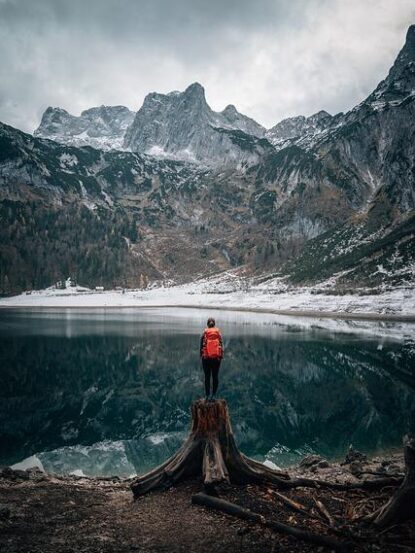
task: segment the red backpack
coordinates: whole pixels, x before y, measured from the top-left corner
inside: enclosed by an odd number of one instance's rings
[[[202,354],[202,358],[222,358],[223,354],[221,336],[219,329],[215,327],[211,328],[206,328],[204,332],[204,338]]]

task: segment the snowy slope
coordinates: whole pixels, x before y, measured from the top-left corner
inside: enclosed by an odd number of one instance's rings
[[[162,306],[205,307],[221,309],[236,309],[293,315],[303,315],[356,316],[365,316],[378,315],[385,318],[390,316],[415,319],[415,287],[397,287],[374,294],[370,289],[362,289],[354,293],[339,295],[334,292],[332,279],[313,287],[296,287],[289,285],[284,277],[271,278],[262,282],[239,277],[230,271],[216,277],[198,280],[194,283],[176,286],[169,284],[145,290],[110,290],[99,292],[78,287],[64,290],[49,289],[0,299],[0,307],[25,307],[29,308],[44,307],[74,307],[81,308],[104,307],[139,307]]]

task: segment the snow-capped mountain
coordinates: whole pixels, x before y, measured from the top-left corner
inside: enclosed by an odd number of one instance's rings
[[[63,143],[78,146],[90,145],[97,148],[106,149],[121,149],[126,130],[133,120],[135,114],[126,107],[122,106],[100,106],[83,111],[79,117],[72,115],[62,108],[48,107],[44,113],[39,127],[33,132],[36,137],[48,138]]]
[[[141,108],[135,113],[122,106],[98,107],[87,110],[77,117],[60,108],[48,108],[43,115],[40,127],[34,132],[35,136],[52,139],[62,143],[78,146],[87,145],[102,149],[126,149],[159,157],[189,161],[215,166],[226,165],[255,165],[262,156],[273,152],[270,142],[277,151],[295,145],[307,151],[345,125],[354,121],[369,110],[381,110],[411,97],[415,87],[414,27],[412,25],[408,31],[406,43],[386,78],[367,99],[348,113],[332,115],[322,110],[308,117],[298,116],[284,119],[268,130],[252,119],[238,112],[234,105],[229,105],[221,112],[214,112],[207,103],[203,87],[198,83],[193,83],[184,92],[175,91],[167,94],[151,93],[147,95]]]
[[[375,109],[383,109],[413,98],[415,91],[415,25],[411,25],[408,30],[404,47],[403,47],[389,72],[387,77],[381,81],[375,90],[366,101]]]
[[[278,123],[266,132],[265,136],[278,150],[293,144],[299,144],[308,145],[316,135],[329,128],[334,118],[327,112],[323,110],[309,117],[299,116],[287,118]]]
[[[78,146],[89,145],[102,149],[130,150],[155,156],[213,165],[247,164],[251,165],[257,162],[259,157],[272,149],[266,140],[262,141],[266,130],[252,119],[238,112],[234,105],[229,105],[221,112],[214,112],[206,102],[204,89],[199,83],[193,83],[183,92],[174,91],[168,94],[151,93],[147,95],[142,106],[136,114],[122,106],[103,106],[86,110],[77,117],[60,108],[48,108],[43,115],[39,128],[34,132],[35,136],[51,139],[63,143]]]
[[[260,138],[265,136],[265,128],[254,120],[238,112],[235,106],[230,103],[223,111],[217,114],[219,117],[220,126],[224,128],[228,127],[232,129],[240,130],[246,133]]]
[[[0,253],[1,257],[0,290],[6,291],[45,286],[72,271],[82,284],[135,285],[143,280],[172,279],[183,281],[233,268],[256,274],[282,272],[299,282],[315,282],[321,277],[328,279],[342,273],[342,285],[405,285],[415,280],[415,229],[415,26],[410,27],[406,42],[388,75],[368,98],[347,113],[332,116],[323,111],[307,118],[292,118],[276,125],[266,140],[263,129],[228,105],[222,113],[211,110],[206,101],[203,88],[197,82],[182,92],[148,95],[136,116],[120,108],[127,117],[114,126],[97,124],[102,115],[86,112],[78,119],[60,110],[51,110],[42,118],[42,132],[33,137],[0,123],[0,214],[1,218]],[[123,137],[124,151],[81,148],[38,137],[60,135],[70,142],[86,130],[78,121],[87,119],[90,138],[112,131]]]
[[[252,166],[265,153],[272,150],[270,144],[257,138],[264,135],[264,129],[251,119],[237,112],[236,108],[229,106],[222,112],[214,112],[207,104],[203,87],[198,83],[193,83],[183,92],[174,92],[167,94],[150,93],[145,99],[132,124],[126,132],[124,146],[132,151],[143,152],[148,154],[217,165],[226,165],[245,162]],[[247,134],[255,131],[255,135]]]

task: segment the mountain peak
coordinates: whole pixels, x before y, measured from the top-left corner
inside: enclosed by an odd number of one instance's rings
[[[225,109],[221,112],[225,115],[232,115],[238,113],[238,112],[236,108],[233,104],[230,104],[225,107]]]
[[[45,110],[44,115],[47,114],[56,114],[54,113],[69,115],[69,112],[63,108],[58,107],[48,106],[49,107]]]
[[[82,111],[80,116],[88,116],[100,114],[105,114],[110,115],[120,113],[132,113],[127,107],[120,105],[109,106],[105,105],[101,105],[99,106],[93,107]]]
[[[406,37],[406,44],[410,43],[415,44],[415,24],[413,24],[409,26]]]
[[[401,101],[410,95],[415,91],[415,25],[411,25],[408,29],[405,42],[387,76],[368,97],[365,101],[366,105],[374,102],[377,107],[385,105],[385,102],[396,101]]]
[[[52,134],[55,133],[58,128],[62,125],[69,123],[73,118],[73,117],[69,112],[62,108],[49,106],[45,111],[42,116],[41,122],[38,128],[34,132],[34,136],[42,136],[43,131],[48,130],[46,131]]]
[[[320,110],[312,115],[311,117],[317,118],[330,117],[332,115],[325,110]]]
[[[47,107],[43,115],[39,127],[34,131],[34,135],[45,138],[51,138],[59,142],[79,146],[90,145],[103,149],[117,148],[121,147],[123,137],[127,128],[131,123],[135,114],[124,106],[106,106],[102,105],[85,110],[78,116],[74,116],[62,108]]]
[[[415,61],[415,25],[411,25],[408,29],[404,46],[398,55],[397,61],[402,61],[400,62],[408,63],[411,61]]]
[[[241,114],[233,104],[228,104],[223,111],[216,114],[222,119],[222,123],[219,122],[219,125],[227,126],[231,126],[233,128],[241,130],[247,134],[262,138],[265,133],[264,127],[249,117],[243,114]]]
[[[321,110],[317,112],[306,118],[306,121],[310,124],[319,126],[324,124],[332,119],[332,117],[328,112],[324,110]]]
[[[203,87],[200,83],[196,82],[193,83],[187,87],[183,94],[187,96],[201,97],[205,98],[205,91]]]
[[[415,61],[415,25],[411,25],[408,29],[406,36],[405,44],[399,53],[389,73],[389,78],[394,78],[400,75],[403,69],[410,63]]]
[[[324,110],[321,110],[307,117],[302,115],[291,117],[284,119],[267,131],[266,135],[272,144],[278,146],[279,148],[284,147],[289,143],[293,143],[305,139],[311,139],[325,129],[329,127],[333,116]]]

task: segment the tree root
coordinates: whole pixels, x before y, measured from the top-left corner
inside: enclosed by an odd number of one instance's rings
[[[197,494],[191,498],[193,503],[217,509],[232,515],[261,524],[273,530],[294,536],[301,540],[325,546],[338,551],[350,551],[351,541],[358,543],[376,537],[372,535],[366,537],[354,533],[351,528],[341,525],[339,517],[332,516],[325,504],[315,497],[313,498],[318,512],[303,505],[279,492],[284,489],[305,488],[360,492],[400,486],[390,500],[381,508],[370,515],[355,514],[353,509],[348,514],[348,504],[344,499],[336,498],[346,505],[346,519],[353,521],[358,519],[371,522],[382,529],[392,526],[415,516],[415,438],[405,437],[404,448],[406,471],[405,477],[385,477],[348,483],[343,483],[307,478],[292,478],[285,472],[271,469],[260,463],[243,455],[237,447],[231,427],[227,404],[223,399],[212,402],[198,400],[192,404],[192,424],[188,438],[179,450],[163,464],[146,474],[138,477],[132,482],[131,487],[135,499],[152,490],[168,488],[190,478],[201,477],[206,490],[211,490],[214,495],[216,485],[224,483],[242,485],[253,484],[269,488],[277,499],[292,509],[309,517],[317,520],[340,538],[348,540],[347,544],[329,536],[317,534],[275,521],[265,519],[262,515],[255,513],[212,495]]]
[[[415,517],[415,437],[411,436],[405,436],[404,441],[404,454],[406,474],[400,487],[385,505],[370,515],[365,519],[372,522],[377,526],[383,528],[394,525]]]
[[[287,473],[271,469],[260,463],[243,455],[237,447],[231,427],[227,403],[223,400],[209,402],[198,400],[192,404],[192,427],[188,438],[179,451],[164,463],[152,471],[135,479],[130,486],[135,498],[152,490],[170,487],[187,478],[202,476],[204,484],[210,486],[225,482],[235,484],[257,484],[270,485],[280,489],[289,489],[298,487],[327,488],[338,490],[367,489],[367,490],[381,488],[385,486],[398,486],[403,480],[399,478],[385,478],[345,484],[305,478],[291,479]]]
[[[289,475],[281,471],[275,471],[243,455],[237,448],[231,427],[227,405],[224,400],[209,402],[198,400],[192,404],[192,427],[189,437],[177,453],[160,466],[148,473],[135,479],[130,486],[135,498],[152,490],[169,487],[187,478],[202,475],[205,486],[211,486],[224,482],[238,484],[259,483],[267,483],[279,486],[289,479]]]

